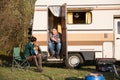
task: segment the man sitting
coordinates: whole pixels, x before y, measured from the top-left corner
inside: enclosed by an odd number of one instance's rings
[[[32,36],[30,40],[31,41],[26,44],[24,54],[27,60],[32,61],[30,60],[34,60],[37,67],[37,71],[40,72],[44,71],[43,70],[42,67],[42,57],[41,53],[38,48],[38,46],[35,46],[35,44],[37,40],[36,38]]]
[[[51,55],[52,58],[55,54],[55,51],[53,50],[56,50],[56,58],[59,58],[59,56],[61,48],[61,34],[59,33],[58,32],[56,28],[53,28],[52,31],[49,36],[49,40],[48,45]]]

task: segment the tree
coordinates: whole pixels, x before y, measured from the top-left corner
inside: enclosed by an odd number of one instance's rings
[[[28,30],[30,23],[30,21],[33,15],[34,7],[35,0],[0,0],[0,43],[1,41],[0,46],[0,54],[9,55],[13,52],[12,51],[13,47],[17,46],[21,47],[22,51],[23,51],[24,46],[27,41],[28,37]]]

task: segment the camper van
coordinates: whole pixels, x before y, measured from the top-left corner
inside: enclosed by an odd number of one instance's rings
[[[120,61],[120,0],[36,0],[34,12],[33,22],[32,31],[32,35],[36,37],[37,39],[37,44],[39,44],[42,51],[43,58],[48,62],[64,62],[67,67],[70,68],[74,68],[79,66],[85,62],[85,61],[90,60],[107,59],[107,61],[115,60],[116,61]],[[62,39],[60,57],[59,59],[55,58],[49,58],[51,53],[48,47],[49,36],[52,28],[56,28],[61,35],[62,35]]]

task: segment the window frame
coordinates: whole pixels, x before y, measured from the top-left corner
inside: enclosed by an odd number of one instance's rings
[[[77,8],[75,8],[69,9],[68,7],[67,12],[67,19],[66,17],[67,21],[66,20],[67,24],[72,25],[87,25],[92,24],[93,17],[92,14],[92,10],[90,9]],[[79,12],[90,12],[91,16],[91,22],[89,23],[75,23],[77,24],[73,23],[69,23],[68,17],[68,13],[72,12],[70,13]],[[86,22],[86,19],[85,20]]]

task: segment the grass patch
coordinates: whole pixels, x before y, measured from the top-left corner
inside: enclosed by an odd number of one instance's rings
[[[83,66],[79,69],[67,69],[60,67],[53,67],[45,66],[43,67],[44,71],[42,73],[36,72],[33,70],[37,68],[35,67],[31,67],[31,69],[26,71],[25,72],[22,68],[22,70],[18,70],[18,69],[12,72],[11,69],[11,67],[0,67],[0,80],[83,80],[83,77],[84,79],[86,75],[92,72],[96,72],[95,67],[96,66]],[[107,72],[103,72],[102,74],[104,75],[105,79],[106,80],[113,80],[113,73]]]
[[[1,71],[0,78],[2,78],[2,80],[64,80],[70,77],[75,77],[73,78],[77,77],[75,78],[80,77],[86,76],[85,75],[85,74],[83,73],[88,73],[85,71],[83,72],[83,71],[76,70],[72,69],[73,70],[69,69],[55,68],[48,67],[44,67],[44,71],[41,73],[35,72],[32,70],[26,70],[28,71],[20,70],[16,70],[13,72],[11,72],[11,68],[5,67],[0,67],[0,73]],[[31,67],[34,68],[35,70],[35,67]]]

